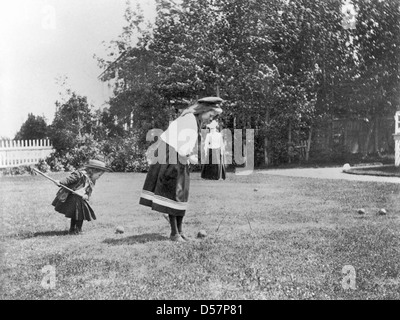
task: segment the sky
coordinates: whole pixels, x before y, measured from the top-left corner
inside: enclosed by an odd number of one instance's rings
[[[123,16],[126,8],[126,0],[0,0],[0,138],[13,138],[31,112],[36,116],[44,116],[49,125],[53,121],[55,110],[55,102],[61,100],[60,93],[65,91],[58,80],[66,77],[68,86],[74,91],[88,98],[88,102],[97,108],[105,106],[109,91],[98,78],[102,71],[93,55],[106,58],[106,47],[103,42],[108,45],[110,41],[117,39],[126,23]],[[132,7],[136,8],[136,3],[140,4],[146,17],[151,20],[155,15],[155,7],[154,0],[131,0]]]

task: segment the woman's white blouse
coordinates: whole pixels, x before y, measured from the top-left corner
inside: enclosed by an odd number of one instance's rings
[[[161,134],[161,139],[165,142],[171,146],[177,151],[179,155],[184,156],[190,155],[193,151],[196,146],[198,136],[198,132],[197,123],[195,116],[191,113],[190,113],[178,118],[171,122],[167,130]]]
[[[212,132],[208,133],[205,139],[205,149],[209,148],[214,149],[221,148],[223,145],[222,135],[220,132],[214,131],[210,131]]]

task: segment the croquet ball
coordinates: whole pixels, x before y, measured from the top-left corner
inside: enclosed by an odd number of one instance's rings
[[[197,235],[198,238],[205,238],[207,235],[206,231],[204,230],[200,230]]]
[[[124,233],[124,228],[122,226],[118,226],[116,229],[115,233],[119,233],[120,234]]]
[[[347,163],[343,165],[343,170],[346,170],[350,169],[350,165],[351,164]]]
[[[383,208],[379,210],[378,213],[380,215],[386,215],[387,213],[386,209]]]
[[[366,209],[358,209],[357,213],[358,211],[358,214],[362,215],[366,213],[365,210]]]

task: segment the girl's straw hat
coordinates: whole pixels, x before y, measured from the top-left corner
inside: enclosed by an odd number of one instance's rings
[[[89,160],[89,161],[85,166],[85,168],[91,168],[99,170],[108,171],[106,172],[111,172],[112,170],[106,167],[105,163],[101,161],[97,160]]]

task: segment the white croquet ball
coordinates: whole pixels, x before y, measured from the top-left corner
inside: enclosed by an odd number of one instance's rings
[[[349,170],[351,167],[349,163],[347,163],[343,165],[343,170]]]
[[[124,233],[124,228],[121,226],[117,226],[115,232],[115,233],[120,234]]]
[[[387,213],[386,209],[383,208],[378,211],[378,215],[386,215]]]
[[[197,238],[205,238],[207,235],[206,231],[204,230],[200,230],[197,235]]]

